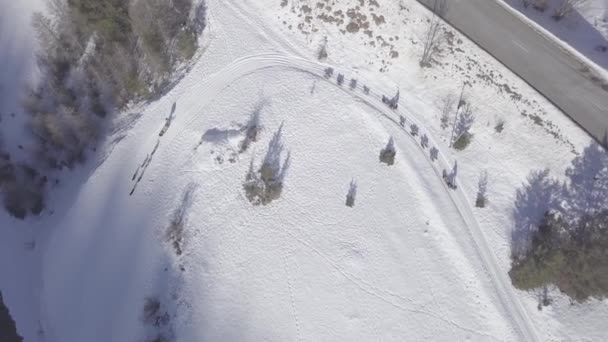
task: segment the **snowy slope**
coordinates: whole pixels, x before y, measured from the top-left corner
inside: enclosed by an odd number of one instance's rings
[[[293,1],[283,8],[278,1],[253,0],[236,3],[209,1],[208,45],[190,72],[167,95],[137,111],[126,112],[118,123],[140,118],[122,140],[109,142],[105,162],[92,161],[52,194],[52,205],[39,222],[18,223],[2,215],[1,220],[11,226],[9,241],[37,241],[34,250],[3,248],[3,260],[24,259],[19,263],[3,262],[2,269],[16,279],[5,283],[8,306],[16,308],[17,325],[28,341],[144,341],[161,333],[178,341],[256,340],[605,340],[602,320],[608,312],[606,303],[596,301],[585,307],[572,307],[557,293],[554,305],[537,312],[534,295],[515,291],[508,282],[509,239],[515,190],[532,169],[549,167],[559,174],[589,138],[530,88],[456,33],[453,39],[459,50],[444,54],[442,66],[420,72],[417,62],[426,11],[414,1],[362,6],[362,10],[384,16],[385,23],[371,25],[387,44],[370,44],[366,33],[343,34],[340,27],[300,15],[305,2]],[[282,124],[282,138],[291,157],[282,197],[267,206],[251,206],[241,187],[252,158],[258,166],[272,137]],[[439,128],[438,100],[446,93],[458,90],[464,80],[475,86],[466,93],[477,113],[473,144],[461,153],[446,148],[449,133]],[[262,136],[244,153],[238,154],[238,144],[243,138],[241,129],[256,109],[261,112]],[[478,174],[487,168],[491,179],[489,208],[472,210]],[[165,234],[179,207],[185,211],[183,253],[178,253]],[[145,323],[143,309],[146,297],[157,297],[168,317],[153,324]],[[459,162],[459,188],[448,191],[439,174],[455,160]],[[429,147],[420,147],[420,135],[414,137],[399,126],[399,115],[405,115],[408,125],[415,121],[430,138]],[[377,156],[392,135],[398,151],[395,166],[381,165]],[[402,93],[400,112],[394,113],[380,103],[379,96],[393,93],[399,84]],[[325,65],[330,65],[347,78],[342,88],[323,76]],[[351,180],[358,184],[355,208],[344,206]],[[324,64],[313,61],[327,36],[329,58]],[[353,9],[360,1],[340,1],[331,11]],[[505,131],[498,135],[492,128],[499,117],[506,120]],[[175,118],[162,138],[158,134],[169,116]],[[430,159],[430,146],[440,148],[439,160]],[[491,72],[500,83],[478,76]],[[356,89],[348,89],[351,78],[359,80]],[[363,84],[371,87],[370,96],[362,92]]]

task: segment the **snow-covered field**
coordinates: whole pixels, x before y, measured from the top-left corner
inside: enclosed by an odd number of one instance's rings
[[[140,118],[122,140],[106,145],[103,164],[96,160],[72,174],[53,193],[50,208],[38,219],[19,222],[0,212],[0,288],[25,341],[142,341],[160,334],[178,341],[303,340],[426,340],[456,341],[607,340],[608,332],[603,326],[608,313],[607,302],[596,301],[574,306],[558,293],[552,293],[553,304],[538,312],[536,295],[515,290],[508,281],[509,243],[516,192],[530,171],[549,167],[555,176],[562,175],[569,162],[590,140],[588,136],[524,83],[452,29],[446,27],[448,42],[434,68],[421,70],[418,64],[427,13],[416,1],[386,2],[347,0],[315,4],[303,1],[250,0],[235,2],[213,0],[209,2],[209,23],[206,46],[192,70],[168,94],[147,106],[124,113],[119,122]],[[282,197],[266,206],[251,206],[241,187],[252,160],[258,166],[274,134],[280,130],[285,149],[281,160],[290,159]],[[465,94],[476,114],[472,144],[461,153],[448,148],[449,130],[440,129],[440,100],[450,93],[458,94],[464,81],[468,83]],[[263,126],[261,139],[239,154],[242,128],[257,109]],[[479,173],[485,169],[489,174],[488,206],[473,209]],[[167,230],[176,215],[186,219],[179,250],[167,239]],[[458,190],[448,190],[441,178],[441,169],[458,160]],[[393,167],[380,163],[377,157],[390,138],[394,137],[398,155]],[[393,112],[379,101],[380,95],[391,95],[401,89],[400,112]],[[146,297],[159,299],[158,317],[146,321],[143,310]],[[344,204],[352,180],[358,185],[355,206],[351,209]],[[348,33],[351,14],[365,29]],[[158,133],[169,116],[175,116],[167,132],[160,139]],[[407,126],[414,121],[421,127],[421,134],[412,137]],[[328,60],[316,62],[318,51],[326,43]],[[336,68],[332,78],[322,77],[326,66]],[[429,147],[419,146],[423,133],[431,139]],[[439,159],[430,158],[430,147],[438,147]],[[337,72],[347,79],[341,87],[336,84]],[[502,133],[493,129],[500,119],[505,122]],[[406,116],[406,129],[399,126],[399,115]],[[363,84],[372,88],[368,96],[362,90]],[[358,79],[355,89],[349,87],[352,78]]]
[[[548,8],[543,12],[533,9],[532,6],[524,8],[522,0],[503,0],[508,4],[541,26],[564,43],[570,46],[604,70],[604,75],[608,75],[608,0],[589,0],[583,1],[567,16],[559,21],[555,21],[552,16],[562,0],[552,0],[548,1]]]

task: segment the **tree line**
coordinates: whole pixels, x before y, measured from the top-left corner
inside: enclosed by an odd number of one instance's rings
[[[29,167],[43,173],[52,170],[71,169],[85,161],[87,154],[94,150],[107,134],[109,125],[114,114],[131,103],[145,100],[165,89],[178,67],[192,59],[198,47],[198,40],[206,25],[205,19],[206,9],[204,1],[195,5],[192,0],[48,0],[48,10],[46,14],[38,13],[33,16],[33,24],[39,43],[37,62],[40,72],[39,82],[28,90],[23,103],[27,119],[28,130],[36,142],[27,150],[31,153]],[[20,191],[12,191],[12,195],[8,196],[4,185],[4,202],[23,202],[15,199]],[[10,178],[18,179],[23,177],[16,174]],[[12,170],[19,170],[14,164]]]

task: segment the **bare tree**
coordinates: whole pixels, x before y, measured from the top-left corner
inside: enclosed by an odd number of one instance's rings
[[[558,21],[562,19],[567,16],[587,2],[589,0],[561,0],[559,5],[554,12],[552,18]]]
[[[442,25],[440,16],[443,16],[447,11],[447,0],[435,0],[432,11],[433,14],[429,20],[429,25],[423,39],[423,53],[420,62],[420,67],[432,67],[433,56],[440,46],[443,38],[440,31]]]

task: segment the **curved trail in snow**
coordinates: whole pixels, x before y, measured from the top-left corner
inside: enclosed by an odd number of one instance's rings
[[[457,190],[449,189],[442,178],[442,171],[451,169],[451,164],[440,148],[423,124],[402,104],[398,110],[392,110],[381,101],[382,94],[390,94],[393,90],[387,89],[380,84],[362,82],[359,78],[355,88],[349,86],[350,79],[347,73],[329,65],[325,65],[298,57],[273,53],[240,58],[210,77],[202,86],[201,101],[196,104],[199,109],[209,103],[224,89],[239,79],[262,70],[272,68],[283,68],[307,73],[329,82],[340,88],[349,95],[354,97],[363,102],[400,127],[399,120],[401,115],[406,118],[406,125],[401,129],[414,141],[433,168],[457,209],[466,225],[470,238],[481,261],[483,267],[488,274],[499,298],[504,311],[513,324],[522,340],[527,341],[538,341],[537,333],[531,325],[526,311],[513,291],[509,279],[500,269],[494,255],[490,250],[482,231],[473,213],[463,188],[456,178]],[[183,108],[179,112],[192,113],[185,118],[181,117],[174,123],[161,140],[169,142],[162,145],[166,148],[170,148],[170,153],[178,153],[179,144],[173,144],[196,118],[197,108]],[[416,124],[420,129],[418,136],[426,135],[429,139],[428,148],[423,147],[417,139],[406,128],[412,124]],[[427,149],[432,147],[436,147],[439,151],[438,160],[432,161]],[[343,74],[345,78],[344,82],[341,86],[332,81],[338,73]],[[402,102],[422,101],[407,94],[402,94]],[[335,68],[331,78],[325,78],[325,70],[329,67]],[[188,93],[192,91],[193,84],[186,84],[182,94]],[[150,139],[149,145],[153,145],[158,139],[156,132]],[[372,90],[367,95],[363,91],[363,83]],[[170,163],[170,161],[161,161],[161,163]]]

